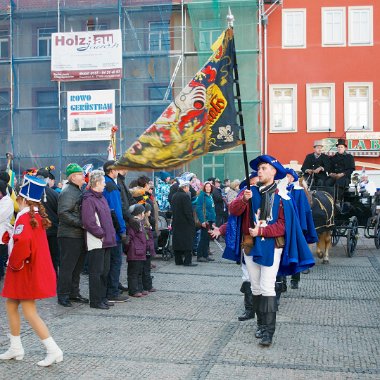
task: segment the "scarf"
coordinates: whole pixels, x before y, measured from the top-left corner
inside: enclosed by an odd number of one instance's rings
[[[277,188],[277,184],[275,182],[267,186],[262,186],[258,189],[261,195],[260,214],[260,220],[268,221],[266,220],[271,216],[272,207],[271,196],[272,196]]]

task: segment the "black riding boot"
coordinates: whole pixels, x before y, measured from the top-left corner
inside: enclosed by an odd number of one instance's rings
[[[278,276],[276,277],[275,288],[277,303],[278,307],[280,304],[280,298],[282,293],[287,291],[287,281],[286,276]]]
[[[253,295],[253,308],[256,313],[257,321],[257,326],[255,334],[256,339],[257,338],[261,338],[262,336],[262,327],[263,323],[262,314],[259,310],[259,306],[261,301],[262,296],[260,295]]]
[[[262,312],[263,324],[261,341],[259,343],[260,345],[265,346],[270,346],[272,343],[272,338],[274,334],[275,330],[276,320],[276,313],[278,309],[276,296],[264,297],[262,295],[261,300],[259,307],[259,311]]]
[[[238,321],[243,321],[247,320],[252,319],[255,317],[255,311],[253,308],[253,297],[254,297],[252,293],[251,286],[250,282],[246,281],[242,283],[240,291],[245,294],[244,295],[244,302],[245,310],[244,314],[238,317]]]

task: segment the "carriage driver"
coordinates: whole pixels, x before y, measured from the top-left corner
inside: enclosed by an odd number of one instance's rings
[[[336,185],[337,191],[337,195],[338,201],[342,199],[345,188],[350,184],[351,180],[351,176],[355,168],[354,157],[350,154],[346,152],[347,145],[345,139],[339,139],[336,145],[337,149],[337,153],[330,159],[330,169],[329,177],[326,182],[326,186],[332,186]]]
[[[250,279],[253,296],[253,309],[257,315],[257,323],[256,338],[261,338],[259,344],[263,346],[271,345],[273,335],[275,331],[277,306],[275,287],[276,275],[289,275],[305,270],[314,265],[314,259],[305,240],[290,198],[286,193],[280,195],[275,181],[284,178],[286,174],[284,167],[275,158],[268,155],[262,155],[251,161],[249,166],[258,172],[259,184],[241,192],[234,201],[230,203],[230,215],[225,233],[226,247],[223,258],[235,260],[242,250]],[[249,212],[249,204],[252,209],[252,213]],[[223,232],[219,231],[218,235]]]
[[[314,186],[324,186],[327,179],[327,174],[330,170],[330,162],[328,156],[322,152],[323,146],[323,142],[320,140],[316,140],[314,143],[314,152],[307,155],[300,170],[305,174],[305,179],[309,185]]]

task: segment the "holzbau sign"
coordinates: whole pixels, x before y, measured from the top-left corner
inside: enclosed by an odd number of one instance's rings
[[[370,157],[380,157],[380,132],[366,132],[362,133],[346,133],[347,151],[355,156]],[[337,151],[336,146],[337,138],[323,138],[324,147],[324,151],[329,155],[333,154]]]

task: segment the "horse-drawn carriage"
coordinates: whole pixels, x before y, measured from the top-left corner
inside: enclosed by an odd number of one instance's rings
[[[344,193],[343,201],[336,205],[335,210],[335,226],[332,231],[332,245],[335,246],[341,237],[346,237],[347,241],[347,254],[350,258],[354,255],[359,235],[359,229],[363,229],[363,236],[369,239],[373,239],[377,249],[380,249],[380,190],[371,196],[367,191],[359,192],[356,185]]]
[[[334,188],[321,187],[310,190],[313,217],[320,240],[321,248],[317,246],[317,253],[320,258],[323,258],[323,262],[328,262],[328,247],[337,245],[341,238],[346,238],[346,250],[347,256],[352,257],[355,252],[359,235],[359,229],[363,229],[365,238],[374,239],[376,248],[380,250],[380,190],[371,196],[367,191],[360,192],[357,188],[357,183],[354,182],[354,186],[349,188],[344,192],[342,200],[338,201],[336,197],[336,193]]]

